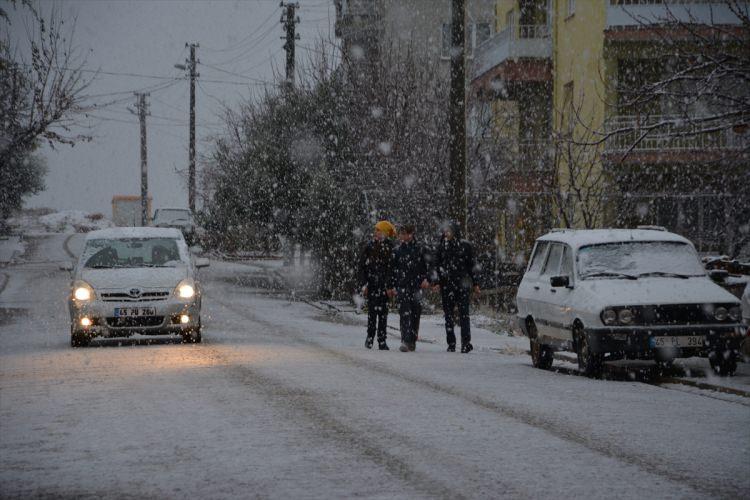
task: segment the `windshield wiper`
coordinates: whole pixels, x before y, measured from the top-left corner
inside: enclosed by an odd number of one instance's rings
[[[637,277],[652,276],[656,276],[671,277],[683,279],[687,279],[693,275],[688,275],[669,272],[655,271],[651,271],[653,272],[641,273]]]
[[[591,277],[607,277],[620,278],[632,280],[637,280],[639,277],[627,274],[618,272],[597,272],[595,273],[587,274],[580,277],[584,279]]]

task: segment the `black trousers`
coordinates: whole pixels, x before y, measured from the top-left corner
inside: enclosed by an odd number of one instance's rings
[[[413,294],[409,295],[399,295],[399,309],[401,336],[402,342],[413,345],[416,341],[418,336],[420,320],[422,309],[422,305],[418,294]]]
[[[377,332],[377,338],[379,343],[386,341],[387,331],[388,299],[384,291],[381,293],[368,294],[367,303],[368,309],[367,338],[374,338]]]
[[[445,324],[447,344],[456,346],[456,337],[454,332],[455,318],[454,310],[458,308],[458,320],[461,331],[461,343],[464,345],[470,343],[471,337],[470,327],[469,308],[470,290],[459,287],[456,288],[448,287],[441,288],[442,294],[442,302],[445,320]]]

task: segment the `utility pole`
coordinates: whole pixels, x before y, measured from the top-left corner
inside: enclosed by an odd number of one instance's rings
[[[195,80],[198,75],[196,71],[196,61],[195,52],[199,44],[195,43],[186,44],[190,49],[190,58],[188,61],[188,65],[190,81],[190,91],[189,146],[189,165],[188,184],[189,206],[192,213],[195,213],[196,181],[195,152]]]
[[[451,218],[460,224],[462,231],[466,232],[467,215],[466,186],[466,102],[465,79],[465,0],[452,0],[450,67],[449,128],[450,133],[449,144],[449,207]]]
[[[284,3],[282,0],[279,7],[286,8],[286,12],[282,16],[280,21],[284,26],[286,32],[286,36],[281,38],[286,40],[283,47],[286,52],[286,83],[289,88],[294,87],[295,59],[295,41],[300,39],[299,35],[295,34],[296,24],[301,21],[295,14],[295,10],[299,8],[299,4],[294,2]]]
[[[136,92],[137,102],[137,112],[140,124],[140,145],[141,167],[141,226],[147,226],[149,219],[148,192],[147,150],[146,116],[150,113],[148,111],[147,97],[151,94],[147,93],[140,93]]]

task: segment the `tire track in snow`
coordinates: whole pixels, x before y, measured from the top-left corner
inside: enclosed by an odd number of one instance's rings
[[[416,469],[409,458],[403,458],[389,450],[407,446],[413,450],[421,450],[423,457],[439,457],[439,463],[447,469],[459,470],[465,465],[436,449],[427,449],[423,443],[415,443],[406,436],[397,436],[393,430],[369,427],[366,433],[361,428],[349,425],[329,409],[335,407],[334,401],[320,393],[296,387],[267,375],[249,366],[237,363],[233,357],[222,352],[225,343],[214,340],[209,342],[212,353],[219,365],[227,366],[243,383],[262,393],[273,404],[283,406],[292,417],[301,412],[307,420],[313,422],[316,429],[324,429],[324,437],[338,443],[343,449],[357,452],[365,458],[382,466],[396,477],[432,498],[445,498],[456,499],[467,498],[466,489],[458,487],[452,482],[445,481]],[[278,330],[278,326],[261,320],[245,310],[240,310],[212,296],[212,300],[245,320],[249,320],[273,331]],[[516,498],[532,498],[529,494],[494,476],[493,481],[500,484],[504,495]],[[460,472],[462,478],[472,477],[472,471],[465,470]],[[319,351],[321,347],[314,343],[302,342],[307,346]],[[478,492],[474,488],[469,496],[476,496]],[[473,484],[482,479],[478,476]],[[496,493],[500,488],[495,488],[492,493]]]
[[[489,400],[480,395],[472,394],[455,387],[445,386],[431,380],[420,378],[347,353],[323,346],[311,340],[309,336],[290,326],[287,331],[294,334],[296,341],[320,351],[347,364],[428,388],[436,392],[452,396],[502,416],[544,431],[558,438],[584,447],[591,451],[611,459],[634,466],[647,474],[654,475],[688,486],[694,490],[708,496],[739,497],[745,493],[741,485],[733,486],[714,481],[707,483],[701,478],[696,478],[691,474],[673,470],[671,464],[619,448],[611,442],[603,442],[587,434],[584,428],[561,427],[561,422],[553,420],[507,403]],[[238,307],[212,296],[213,300],[242,317],[271,329],[277,329],[278,325],[258,317],[245,308]]]

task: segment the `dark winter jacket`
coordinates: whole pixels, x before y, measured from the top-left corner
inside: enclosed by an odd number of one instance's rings
[[[394,264],[390,287],[396,289],[397,297],[412,296],[418,291],[423,280],[427,279],[427,269],[423,248],[413,240],[410,242],[401,243],[394,253]]]
[[[460,238],[460,231],[454,225],[453,229],[454,237],[450,240],[442,237],[436,251],[433,271],[431,277],[432,282],[439,283],[441,287],[449,289],[470,288],[475,283],[474,272],[475,262],[473,248],[469,242]]]
[[[384,293],[390,281],[393,265],[393,250],[391,242],[388,240],[377,241],[372,239],[364,248],[360,256],[358,268],[358,278],[360,286],[368,285],[368,294]]]

